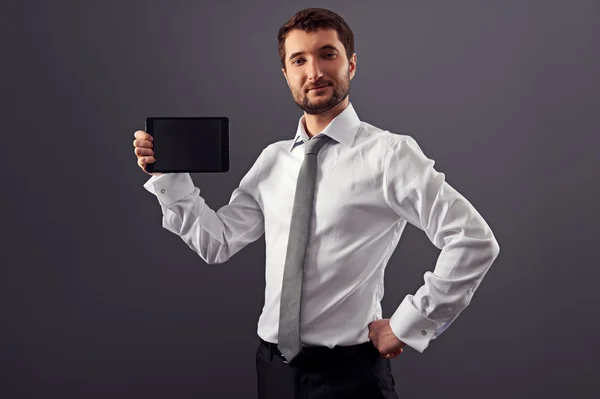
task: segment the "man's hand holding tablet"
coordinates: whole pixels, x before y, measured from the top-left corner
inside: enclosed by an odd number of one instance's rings
[[[165,173],[204,173],[225,172],[229,171],[229,119],[225,117],[147,117],[145,130],[136,131],[134,144],[136,157],[138,155],[138,165],[148,174],[155,176]]]
[[[146,165],[149,163],[154,163],[155,161],[153,147],[153,137],[145,131],[139,130],[134,133],[134,137],[136,138],[133,142],[134,148],[134,152],[138,159],[137,163],[144,172],[150,175],[155,176],[159,176],[163,173],[148,173],[146,170]]]

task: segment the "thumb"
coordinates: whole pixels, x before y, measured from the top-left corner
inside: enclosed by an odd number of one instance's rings
[[[401,353],[402,355],[403,350],[401,347],[400,349],[390,353],[389,354],[389,355],[385,357],[390,359],[400,355]]]

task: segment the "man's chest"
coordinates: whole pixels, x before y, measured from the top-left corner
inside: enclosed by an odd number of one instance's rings
[[[331,156],[319,162],[316,174],[314,200],[311,216],[313,235],[330,234],[340,230],[350,233],[360,233],[365,226],[383,218],[393,218],[394,214],[387,204],[383,195],[383,177],[381,159],[357,156],[352,159],[338,158]],[[302,160],[291,156],[281,158],[262,171],[258,188],[264,215],[266,228],[278,232],[289,232],[298,175]]]

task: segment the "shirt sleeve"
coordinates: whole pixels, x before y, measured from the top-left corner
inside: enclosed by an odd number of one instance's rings
[[[426,157],[413,137],[405,136],[388,150],[384,163],[383,180],[383,193],[389,205],[398,215],[425,232],[430,241],[441,251],[433,272],[427,271],[424,275],[424,284],[412,295],[408,293],[390,319],[390,326],[394,334],[407,345],[422,353],[428,346],[430,341],[438,337],[458,316],[468,306],[475,291],[499,253],[499,246],[490,228],[479,213],[467,200],[445,181],[445,175],[434,169],[434,161]]]
[[[144,185],[145,189],[156,196],[161,207],[163,215],[162,220],[162,227],[177,235],[208,264],[217,264],[225,262],[247,245],[261,237],[264,232],[264,217],[259,201],[258,183],[264,149],[251,168],[242,179],[239,185],[233,192],[228,204],[215,211],[208,206],[200,194],[201,190],[194,185],[189,173],[166,173],[159,176],[152,176]]]

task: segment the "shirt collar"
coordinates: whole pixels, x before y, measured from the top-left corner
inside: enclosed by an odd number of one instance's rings
[[[353,142],[361,122],[350,102],[347,107],[330,122],[320,134],[324,134],[337,141],[347,146],[352,147]],[[309,137],[304,128],[303,122],[304,114],[299,120],[296,135],[290,147],[290,153],[295,147],[295,146],[309,139]]]

